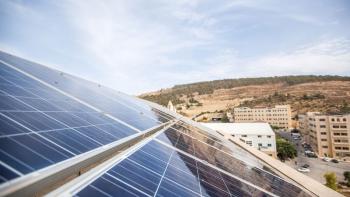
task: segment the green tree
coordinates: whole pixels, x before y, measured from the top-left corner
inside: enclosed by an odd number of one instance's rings
[[[270,125],[270,126],[273,130],[277,130],[281,128],[279,127],[274,125]]]
[[[324,176],[325,180],[326,178],[326,183],[325,185],[330,188],[334,190],[337,190],[337,178],[334,172],[328,172],[330,173],[325,173]]]
[[[222,120],[221,118],[221,122],[225,123],[229,122],[229,118],[227,116],[226,111],[223,115]]]
[[[350,171],[346,171],[342,174],[344,175],[344,180],[347,181],[347,186],[350,187]]]
[[[297,156],[297,151],[294,146],[294,145],[284,139],[280,138],[277,138],[276,142],[277,148],[277,156],[282,160],[286,160],[284,159],[290,158],[292,159]]]

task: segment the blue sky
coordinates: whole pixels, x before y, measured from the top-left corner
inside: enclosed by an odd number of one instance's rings
[[[168,1],[160,0],[106,1],[100,0],[82,1],[68,0],[54,1],[38,0],[34,1],[2,0],[0,4],[0,49],[100,83],[130,94],[136,94],[191,82],[228,78],[286,75],[313,74],[350,75],[350,2],[346,0],[293,1],[247,0],[210,0],[174,0]]]

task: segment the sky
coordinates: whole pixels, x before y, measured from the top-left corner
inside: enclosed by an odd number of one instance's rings
[[[318,75],[335,75],[350,76],[350,0],[319,0],[315,1],[295,0],[291,1],[275,0],[187,0],[131,0],[120,1],[88,0],[62,0],[58,1],[36,0],[0,0],[0,50],[14,54],[105,85],[130,94],[138,94],[170,87],[174,85],[202,81],[232,78],[313,74]]]

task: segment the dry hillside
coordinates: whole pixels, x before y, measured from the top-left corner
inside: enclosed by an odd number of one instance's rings
[[[276,104],[289,104],[292,106],[293,114],[309,111],[334,112],[350,112],[348,105],[350,105],[350,82],[349,78],[341,78],[337,79],[333,78],[330,80],[325,80],[315,81],[314,79],[309,82],[305,80],[300,83],[288,83],[282,80],[278,80],[275,82],[266,81],[265,83],[250,85],[238,85],[232,88],[224,88],[216,87],[211,91],[200,93],[196,91],[191,92],[188,87],[182,92],[174,88],[159,91],[141,95],[140,97],[165,105],[168,100],[172,100],[176,105],[179,111],[185,115],[190,117],[205,112],[226,111],[236,106],[247,106],[251,107],[258,106],[272,106]],[[186,87],[185,84],[180,86]]]

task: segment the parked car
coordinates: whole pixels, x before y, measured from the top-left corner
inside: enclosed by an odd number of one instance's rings
[[[302,167],[298,168],[298,171],[301,172],[306,173],[310,172],[310,169]]]
[[[308,168],[311,167],[307,164],[305,164],[301,167],[304,168]]]
[[[318,158],[316,154],[312,152],[311,153],[307,153],[306,156],[310,158]]]
[[[315,154],[313,151],[309,150],[305,150],[304,152],[306,155],[309,154]]]
[[[322,160],[326,162],[328,162],[332,160],[331,158],[327,157],[323,157]]]
[[[332,159],[331,162],[335,163],[339,163],[340,162],[336,159]]]

